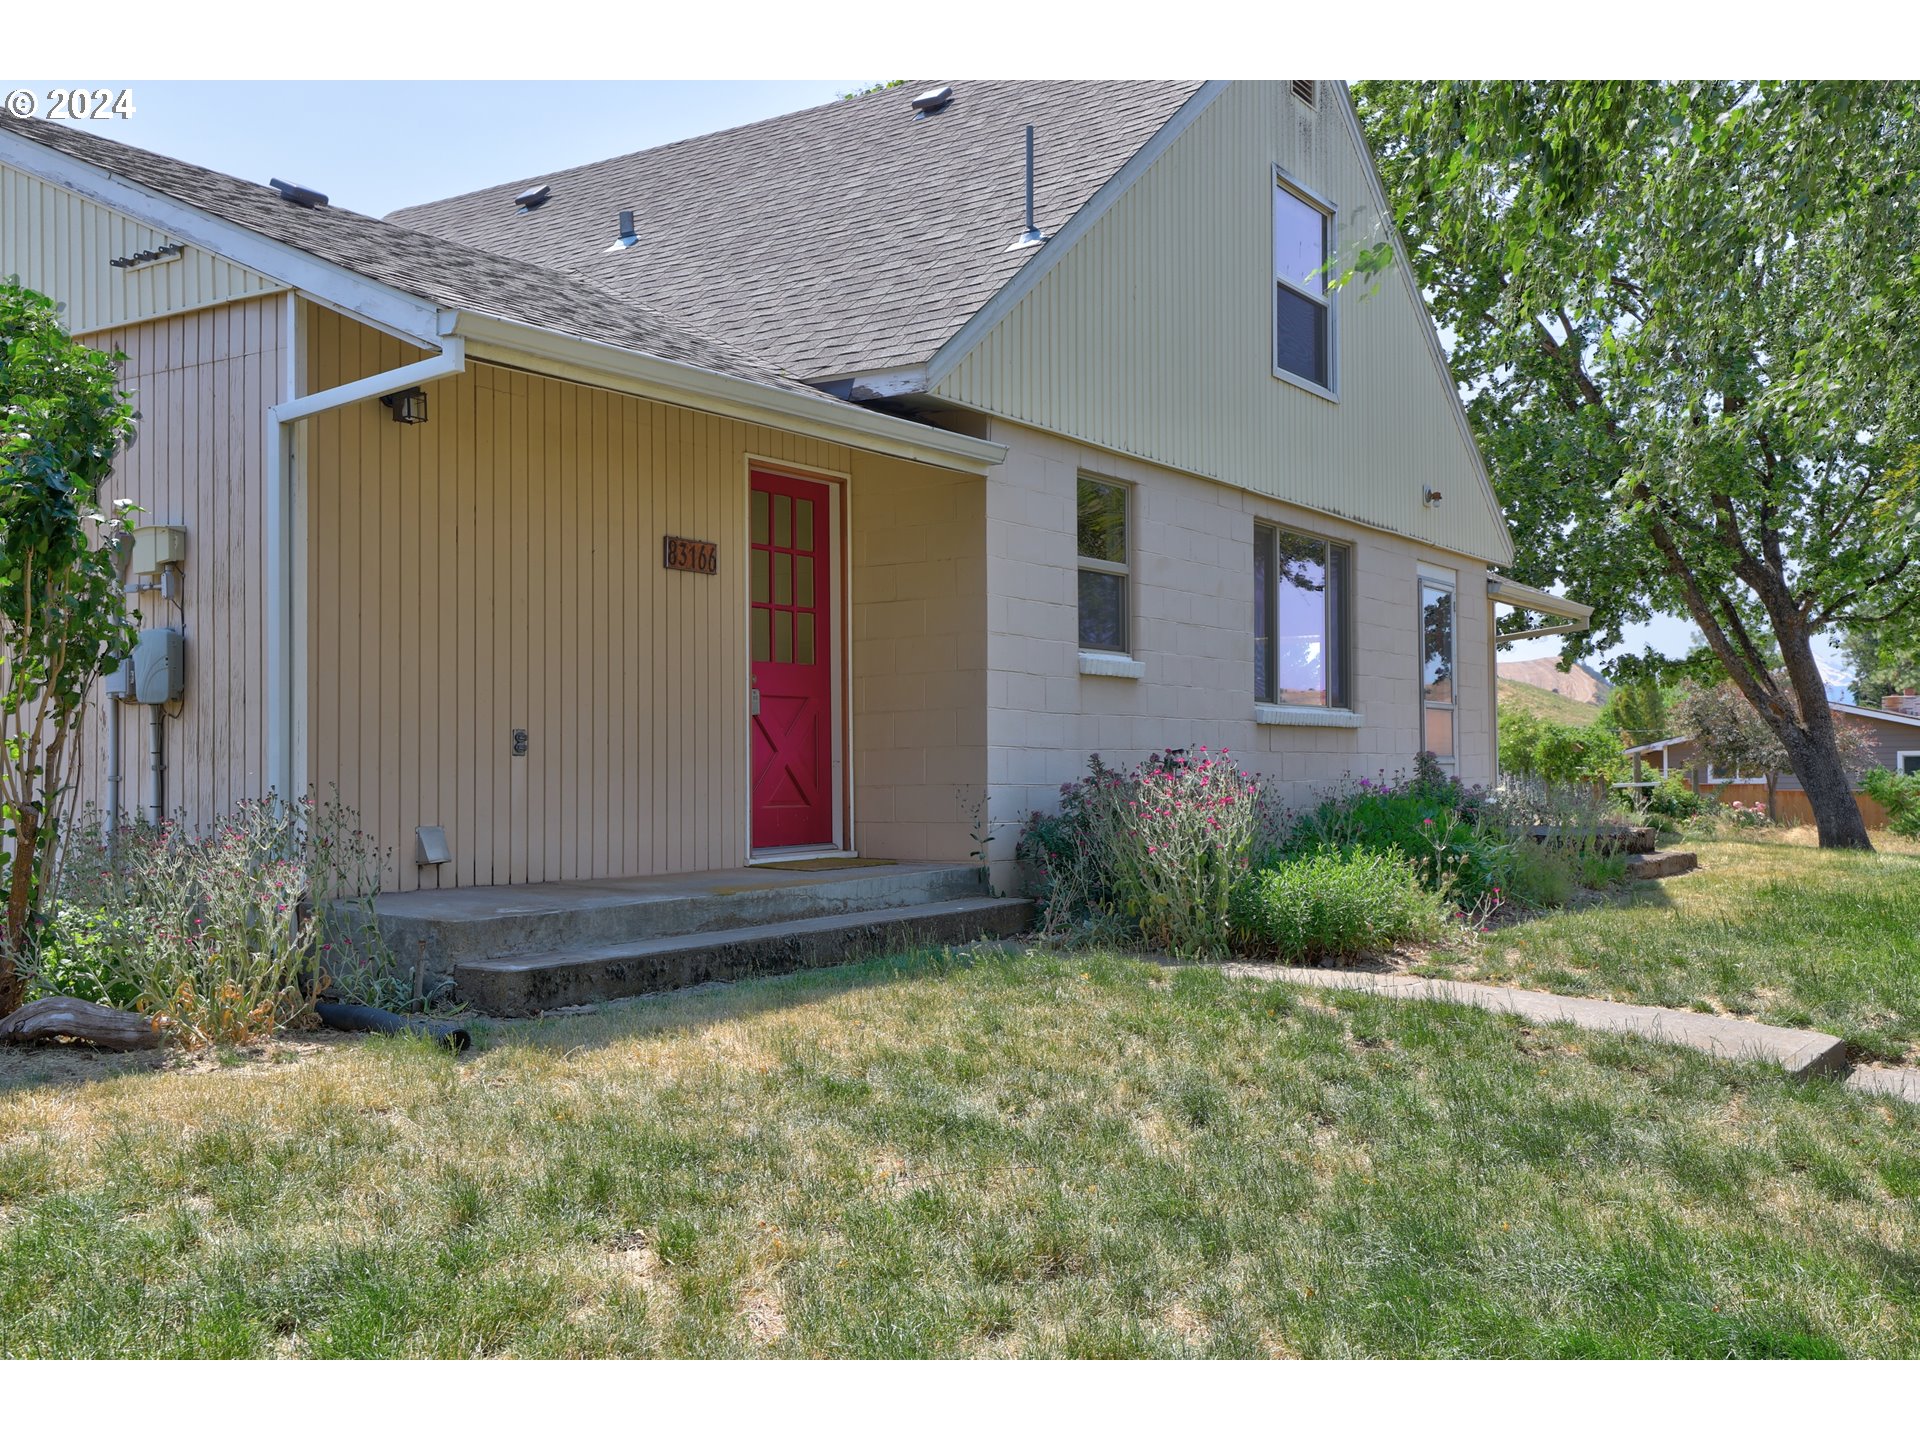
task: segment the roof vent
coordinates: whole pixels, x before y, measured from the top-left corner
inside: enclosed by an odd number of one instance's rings
[[[1292,80],[1291,87],[1294,97],[1309,106],[1316,106],[1316,82],[1312,80]]]
[[[518,213],[528,213],[544,205],[551,197],[551,186],[541,185],[520,192],[515,198],[515,203],[519,208]]]
[[[324,194],[303,186],[277,179],[270,180],[270,186],[278,192],[287,202],[310,209],[327,207],[328,197]]]
[[[942,86],[914,97],[911,102],[911,107],[920,117],[939,113],[950,104],[953,98],[952,86]]]
[[[623,250],[631,247],[637,243],[638,237],[635,229],[634,212],[629,209],[619,211],[619,231],[614,243],[607,248],[609,252]]]
[[[1025,195],[1026,227],[1022,234],[1008,247],[1009,251],[1033,247],[1042,244],[1047,238],[1037,225],[1035,214],[1034,190],[1035,168],[1034,150],[1035,132],[1031,124],[1025,127]]]

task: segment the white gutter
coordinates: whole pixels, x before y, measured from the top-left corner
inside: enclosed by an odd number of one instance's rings
[[[295,800],[295,574],[293,546],[297,518],[292,453],[296,423],[312,415],[460,373],[466,368],[465,341],[453,335],[439,341],[441,354],[307,396],[295,396],[300,337],[297,295],[288,293],[282,401],[268,407],[267,464],[264,516],[268,544],[265,557],[267,680],[267,788],[287,801]],[[440,329],[449,328],[443,315]]]
[[[540,373],[640,395],[762,425],[783,426],[831,442],[950,469],[982,474],[1003,461],[1008,447],[814,394],[720,374],[688,363],[670,361],[540,327],[462,311],[453,319],[452,334],[467,341],[471,355],[525,368],[535,359]]]

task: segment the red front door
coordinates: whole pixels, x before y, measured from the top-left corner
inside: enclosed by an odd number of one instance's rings
[[[755,697],[752,706],[751,844],[756,848],[832,844],[833,835],[833,751],[830,600],[833,591],[828,486],[819,483],[754,472],[750,489],[750,649]]]

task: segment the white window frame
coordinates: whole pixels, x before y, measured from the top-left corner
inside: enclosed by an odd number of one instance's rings
[[[1076,566],[1076,642],[1080,642],[1078,584],[1078,572],[1085,571],[1119,576],[1123,581],[1122,620],[1125,648],[1120,650],[1091,649],[1079,644],[1082,673],[1114,675],[1123,678],[1139,678],[1133,668],[1117,669],[1095,665],[1091,668],[1084,662],[1102,657],[1118,657],[1131,660],[1136,642],[1135,593],[1131,570],[1132,542],[1136,511],[1133,486],[1095,474],[1077,471],[1075,479],[1074,522]],[[1122,494],[1124,507],[1122,549],[1125,560],[1117,563],[1080,555],[1078,540],[1078,491],[1083,482],[1118,490]]]
[[[1895,762],[1894,769],[1895,773],[1904,775],[1909,774],[1920,775],[1920,750],[1903,750],[1895,752]],[[1906,767],[1909,760],[1916,762],[1913,770],[1909,771]]]
[[[1271,365],[1274,378],[1334,403],[1339,402],[1340,346],[1339,308],[1333,291],[1316,296],[1294,281],[1280,276],[1277,257],[1278,233],[1275,198],[1270,191],[1268,208],[1270,228],[1269,247],[1271,285],[1283,285],[1302,297],[1321,305],[1326,313],[1327,335],[1327,383],[1323,385],[1282,367],[1279,362],[1278,315],[1278,294],[1269,286],[1267,309]],[[1337,250],[1338,207],[1275,164],[1272,168],[1272,183],[1277,190],[1285,190],[1322,213],[1324,217],[1324,263],[1330,268]]]
[[[1449,770],[1457,770],[1461,737],[1459,727],[1459,657],[1460,589],[1456,574],[1422,564],[1415,575],[1416,665],[1416,702],[1419,713],[1419,746],[1421,753],[1427,753],[1427,714],[1430,709],[1445,709],[1454,716],[1452,755],[1435,757],[1438,764]],[[1426,697],[1425,660],[1424,591],[1429,587],[1445,591],[1451,596],[1448,664],[1454,698],[1451,702],[1429,702]]]
[[[1329,554],[1325,568],[1331,578],[1330,551],[1337,546],[1347,556],[1340,575],[1343,593],[1338,598],[1338,626],[1324,626],[1325,641],[1331,652],[1327,675],[1329,699],[1325,705],[1279,701],[1276,647],[1273,700],[1258,694],[1259,659],[1258,651],[1260,605],[1272,601],[1271,623],[1278,624],[1278,568],[1270,569],[1266,596],[1256,593],[1253,630],[1256,649],[1254,660],[1256,712],[1263,723],[1283,723],[1290,713],[1307,712],[1306,724],[1316,715],[1339,717],[1354,715],[1350,638],[1353,628],[1354,546],[1348,542],[1273,520],[1255,519],[1254,541],[1256,561],[1262,531],[1289,535],[1321,544]],[[1335,704],[1332,696],[1337,688],[1344,703]],[[1339,719],[1329,718],[1325,723],[1340,724]]]

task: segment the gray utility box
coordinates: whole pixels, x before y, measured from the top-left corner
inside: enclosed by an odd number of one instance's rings
[[[175,628],[140,630],[131,658],[134,680],[132,699],[137,703],[150,705],[167,704],[180,698],[184,689],[184,640],[181,631]]]

